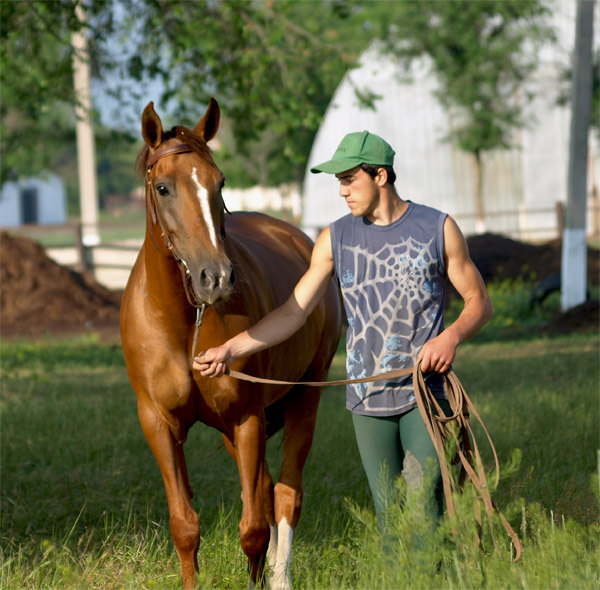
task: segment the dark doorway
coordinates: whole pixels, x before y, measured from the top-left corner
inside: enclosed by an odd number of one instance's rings
[[[23,224],[34,224],[38,222],[38,192],[36,188],[31,187],[21,190],[21,219]]]

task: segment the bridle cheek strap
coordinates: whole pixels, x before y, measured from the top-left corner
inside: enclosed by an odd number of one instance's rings
[[[172,240],[160,217],[156,200],[155,190],[150,176],[152,168],[158,160],[166,156],[192,152],[193,148],[188,144],[183,143],[157,152],[148,158],[146,164],[147,168],[146,173],[147,206],[150,213],[151,222],[155,225],[159,226],[166,248],[176,261],[180,270],[184,287],[185,294],[189,304],[197,309],[204,309],[204,304],[198,302],[189,285],[190,279],[190,274],[187,262],[177,254]]]
[[[161,226],[161,230],[164,234],[164,229],[158,218],[157,208],[154,191],[150,177],[151,170],[158,160],[166,156],[192,152],[193,148],[188,144],[183,143],[157,152],[148,157],[146,164],[146,184],[149,191],[150,201],[148,204],[152,222],[155,226],[157,223]]]
[[[146,166],[146,175],[147,205],[153,225],[158,225],[166,247],[178,264],[181,274],[185,293],[189,304],[196,309],[195,327],[192,344],[192,363],[200,329],[206,307],[206,303],[199,303],[196,298],[190,287],[190,274],[188,265],[186,261],[178,255],[158,212],[155,190],[150,177],[151,170],[158,160],[166,156],[192,152],[195,150],[188,144],[183,143],[157,152],[152,155],[147,159]]]

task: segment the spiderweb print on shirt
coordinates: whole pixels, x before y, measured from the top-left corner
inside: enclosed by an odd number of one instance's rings
[[[438,316],[443,284],[433,238],[428,243],[421,243],[411,237],[400,244],[385,246],[375,253],[369,253],[361,246],[341,246],[342,274],[340,282],[348,317],[349,327],[347,342],[347,371],[353,378],[413,365],[414,352],[423,345],[431,331]],[[381,389],[382,383],[365,383],[353,385],[355,393],[363,400],[375,388]]]

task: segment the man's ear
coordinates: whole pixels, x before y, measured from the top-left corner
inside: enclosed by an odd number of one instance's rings
[[[379,167],[377,173],[374,180],[379,185],[377,186],[383,187],[388,181],[388,173],[386,169],[382,167]]]

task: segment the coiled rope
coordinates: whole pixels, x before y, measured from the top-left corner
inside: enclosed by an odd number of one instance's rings
[[[494,533],[493,517],[497,514],[514,547],[515,552],[514,561],[518,560],[522,553],[520,540],[508,521],[500,511],[492,499],[479,449],[472,429],[470,415],[481,425],[486,436],[494,458],[495,474],[493,489],[498,486],[500,471],[497,453],[489,433],[474,405],[454,372],[450,371],[443,375],[445,390],[452,414],[447,417],[428,387],[419,362],[414,368],[400,369],[369,377],[328,381],[305,381],[295,382],[255,377],[230,369],[226,373],[234,378],[255,383],[277,385],[334,386],[394,379],[412,374],[414,391],[418,408],[438,455],[447,510],[451,518],[455,516],[454,495],[463,491],[467,479],[472,483],[477,499],[483,503],[495,550],[499,548]],[[476,501],[475,507],[479,539],[481,541],[482,519],[480,504]],[[445,450],[453,442],[455,456],[448,460]],[[460,463],[458,476],[453,476],[451,466]]]

